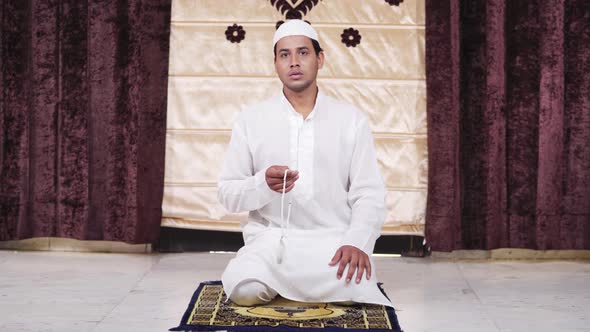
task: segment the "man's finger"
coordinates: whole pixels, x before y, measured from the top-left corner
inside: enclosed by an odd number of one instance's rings
[[[294,177],[296,178],[288,179],[287,183],[287,187],[288,186],[294,183],[298,178],[298,176]]]
[[[274,178],[270,177],[267,179],[267,183],[269,186],[280,185],[282,186],[283,180],[282,178]]]
[[[278,183],[276,183],[271,184],[271,186],[278,189],[278,188],[282,188],[283,184],[283,182],[281,178],[279,181],[273,180],[272,181]],[[286,184],[287,187],[294,183],[294,181],[287,181]]]
[[[282,193],[283,188],[283,184],[281,183],[282,184],[277,184],[270,186],[271,189],[276,191],[280,193]],[[294,185],[294,182],[287,182],[286,189],[289,189],[285,191],[288,192],[288,190],[292,189]]]
[[[342,256],[342,250],[340,249],[338,249],[333,257],[329,263],[330,266],[334,266],[335,264],[339,262]]]
[[[284,173],[280,172],[276,173],[278,174],[269,174],[268,177],[269,179],[278,180],[282,181],[284,177]]]
[[[371,276],[371,266],[370,257],[369,259],[368,257],[367,262],[366,269],[367,267],[366,278],[368,280],[370,280]]]
[[[283,185],[281,184],[274,184],[270,186],[271,189],[277,191],[283,190],[282,189]]]
[[[275,178],[282,178],[284,175],[285,170],[289,168],[286,166],[274,166],[270,168],[269,168],[266,173],[267,176]]]
[[[288,187],[286,187],[285,192],[286,193],[290,192],[294,187],[294,184],[293,184]],[[281,193],[282,193],[282,188],[278,191]]]
[[[280,178],[280,179],[284,178],[285,172],[288,168],[289,167],[283,166],[279,168],[272,168],[268,171],[266,175],[269,177],[274,178]],[[288,179],[298,175],[300,173],[296,170],[289,170],[287,173],[287,177]]]
[[[267,183],[269,186],[278,185],[282,186],[284,181],[282,177],[280,178],[276,178],[270,177],[267,179]],[[287,181],[287,185],[296,181],[297,179],[298,181],[299,176],[295,176],[295,177],[289,179],[288,177]]]
[[[340,264],[337,273],[337,278],[340,279],[341,279],[343,272],[350,259],[350,257],[348,257],[345,256],[340,260]]]
[[[346,279],[347,284],[349,282],[350,282],[356,271],[358,266],[358,258],[354,255],[349,265],[348,271]]]
[[[361,282],[363,274],[365,270],[366,263],[364,259],[359,263],[358,268],[358,270],[356,278],[356,282],[357,284]]]
[[[281,185],[275,187],[271,187],[271,189],[279,193],[282,193],[283,191],[283,186]],[[287,193],[294,188],[294,184],[291,185],[286,187],[285,189],[285,193]]]

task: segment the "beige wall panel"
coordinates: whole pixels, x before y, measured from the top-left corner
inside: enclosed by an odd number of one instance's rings
[[[279,13],[270,3],[268,0],[174,0],[172,8],[172,21],[186,21],[209,22],[215,21],[241,24],[245,22],[264,22],[284,20],[284,16]]]
[[[206,219],[208,220],[197,220],[163,217],[161,226],[167,227],[206,230],[219,231],[234,232],[241,232],[240,222],[236,221],[214,220]],[[424,224],[384,224],[381,233],[383,235],[424,235]]]
[[[247,214],[228,214],[218,201],[216,183],[225,154],[234,120],[241,109],[280,93],[281,84],[274,71],[271,42],[276,22],[285,18],[266,0],[174,0],[172,11],[165,184],[162,226],[229,231],[239,231],[239,223]],[[424,31],[425,15],[425,0],[404,0],[400,6],[391,6],[383,0],[322,0],[305,17],[318,31],[327,62],[319,74],[319,86],[326,94],[355,105],[368,115],[375,138],[378,162],[389,191],[386,204],[388,212],[382,234],[406,234],[423,235],[427,190],[426,107]],[[342,30],[350,27],[359,30],[363,38],[357,47],[346,47],[341,41]],[[246,35],[242,43],[231,43],[225,39],[225,29],[235,23],[244,27]]]
[[[424,25],[424,15],[420,11],[420,5],[424,1],[412,0],[405,0],[398,6],[391,6],[383,0],[323,0],[306,15],[305,19],[309,20],[314,26],[322,23],[343,24],[343,22],[352,23],[357,26],[370,24],[371,25]],[[362,5],[358,4],[362,1]]]
[[[165,183],[175,183],[192,184],[196,186],[204,184],[209,185],[216,183],[224,160],[231,133],[231,131],[208,132],[187,130],[183,131],[168,130],[167,135],[166,168]],[[427,179],[426,137],[381,137],[377,136],[375,143],[379,165],[387,188],[425,188]]]
[[[177,218],[163,217],[162,220],[161,226],[166,227],[181,228],[188,229],[209,230],[213,231],[236,232],[241,232],[240,223],[237,221],[211,220],[212,219],[198,220],[185,219]]]
[[[167,127],[171,129],[231,129],[235,118],[241,108],[261,101],[267,98],[281,93],[281,84],[279,78],[191,77],[169,77],[168,109],[173,111],[168,112]],[[423,82],[401,81],[323,79],[319,84],[323,92],[338,99],[351,103],[368,114],[372,130],[377,133],[385,133],[408,134],[413,133],[426,134],[426,89]]]
[[[353,22],[358,25],[369,24],[408,25],[424,25],[424,1],[406,0],[398,6],[391,6],[383,0],[321,0],[304,18],[314,25],[326,23],[339,24],[343,22]],[[267,0],[175,0],[173,4],[172,21],[217,21],[238,23],[253,22],[268,22],[270,18],[275,21],[284,20],[284,16]],[[358,5],[362,1],[362,6]]]
[[[231,130],[237,115],[243,107],[255,104],[281,92],[282,84],[278,78],[252,78],[220,77],[169,77],[168,109],[173,111],[167,113],[167,129],[224,129]]]
[[[173,218],[203,221],[207,220],[216,221],[227,221],[238,222],[244,218],[248,213],[236,214],[230,214],[225,209],[218,201],[217,196],[217,187],[197,187],[178,185],[165,185],[164,190],[165,193],[162,207],[164,217]]]
[[[230,131],[211,132],[195,131],[180,131],[168,130],[167,134],[165,174],[165,183],[190,183],[194,185],[216,183],[219,175],[229,142],[231,135]]]
[[[333,80],[325,79],[319,81],[319,86],[325,93],[338,99],[353,104],[368,115],[372,131],[376,133],[417,134],[426,134],[427,130],[426,121],[426,87],[422,81],[399,81],[377,80]]]
[[[416,7],[417,21],[423,28],[425,25],[425,20],[426,22],[425,14],[426,10],[425,9],[425,0],[411,0],[409,1],[414,2],[416,3]]]
[[[417,80],[425,80],[424,45],[425,30],[419,29],[412,29],[380,28],[368,26],[357,28],[362,36],[360,45],[353,47],[346,47],[341,41],[342,28],[322,28],[319,32],[322,45],[325,51],[325,63],[324,68],[320,70],[319,77],[349,78],[358,79]]]
[[[424,223],[426,203],[426,199],[427,195],[426,190],[419,190],[413,191],[409,190],[405,191],[401,191],[391,190],[393,191],[388,191],[386,199],[387,214],[385,224],[389,226],[404,225],[411,225]]]
[[[270,25],[261,27],[246,27],[246,39],[239,44],[230,42],[225,39],[226,24],[205,24],[173,23],[171,31],[170,44],[169,75],[174,76],[268,76],[274,75],[272,40],[274,27]]]
[[[231,43],[225,40],[226,24],[214,25],[206,24],[174,23],[172,27],[169,75],[177,76],[274,76],[272,37],[275,29],[272,24],[251,26],[245,25],[246,37],[240,44]],[[405,80],[424,80],[424,29],[384,29],[368,26],[359,29],[362,36],[361,44],[354,48],[347,48],[341,41],[342,27],[326,27],[319,29],[320,39],[326,55],[325,67],[320,71],[320,77],[339,78]]]
[[[427,184],[427,141],[426,137],[413,137],[409,136],[405,137],[382,137],[378,134],[375,139],[375,145],[378,162],[385,183],[388,188],[420,188],[425,189]]]
[[[216,229],[216,225],[226,230],[239,231],[239,222],[247,217],[247,213],[235,214],[228,214],[217,200],[217,191],[215,187],[192,187],[177,185],[166,185],[165,190],[163,209],[164,219],[170,219],[162,224],[166,226],[180,226],[184,228],[205,229]],[[420,229],[412,225],[423,223],[426,195],[426,191],[389,191],[386,200],[388,212],[383,230],[390,232],[397,230],[414,231],[406,234],[420,234]]]

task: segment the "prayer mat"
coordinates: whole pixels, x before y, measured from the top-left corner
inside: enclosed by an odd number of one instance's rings
[[[170,329],[170,331],[266,332],[279,332],[283,331],[298,332],[392,332],[402,332],[394,308],[373,304],[358,304],[344,305],[337,303],[304,303],[287,300],[279,296],[268,304],[250,307],[238,306],[230,300],[226,302],[226,295],[220,281],[208,281],[200,284],[194,293],[178,327]],[[380,291],[387,297],[380,283],[379,284]]]

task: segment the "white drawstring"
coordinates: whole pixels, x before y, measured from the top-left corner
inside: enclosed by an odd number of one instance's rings
[[[281,202],[281,233],[279,253],[277,259],[278,264],[282,263],[286,249],[287,243],[287,233],[289,226],[291,210],[292,202],[291,196],[289,197],[287,217],[286,222],[284,219],[284,201],[286,193],[286,182],[287,176],[289,169],[286,169],[284,173],[283,180],[283,184]],[[299,149],[302,125],[299,125],[297,132],[297,143],[296,149],[297,153],[295,169],[299,169]]]
[[[286,183],[287,175],[289,170],[287,168],[284,173],[283,182],[282,194],[281,199],[281,233],[279,254],[277,260],[280,265],[282,262],[287,242],[287,230],[289,226],[292,202],[289,198],[288,206],[288,210],[286,222],[285,223],[284,216],[284,200],[286,193]]]

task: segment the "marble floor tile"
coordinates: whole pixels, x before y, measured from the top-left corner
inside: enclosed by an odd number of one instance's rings
[[[499,327],[501,331],[520,331],[525,328],[534,331],[575,331],[585,329],[590,332],[589,320],[590,316],[590,264],[581,262],[564,262],[502,262],[480,263],[462,263],[458,264],[466,280],[474,290],[482,304],[488,308],[489,315]]]
[[[160,258],[156,256],[142,255],[91,254],[47,252],[12,252],[0,266],[0,331],[78,331],[91,330],[111,312],[113,308],[125,298],[129,292],[143,277]]]
[[[167,254],[107,254],[64,252],[32,252],[0,251],[0,331],[164,331],[178,324],[192,294],[201,281],[219,280],[223,269],[234,255],[199,253]],[[395,306],[401,326],[408,332],[475,331],[479,332],[546,331],[589,331],[590,309],[590,263],[582,261],[559,261],[543,262],[521,261],[459,261],[424,258],[375,257],[377,275]]]
[[[10,251],[4,250],[0,250],[0,265],[8,259],[12,253]]]
[[[461,275],[461,271],[455,264],[444,261],[436,261],[420,258],[392,258],[388,259],[375,259],[379,272],[379,280],[384,283],[384,287],[394,305],[401,327],[408,331],[499,331],[497,327],[486,313],[485,308],[482,307],[473,291]]]
[[[165,331],[169,328],[177,326],[188,304],[193,293],[201,282],[211,280],[219,280],[223,270],[233,255],[193,253],[191,254],[179,254],[163,255],[157,265],[135,287],[119,306],[114,309],[97,327],[95,331],[112,331],[118,326],[128,326],[131,332],[137,330],[148,331]],[[150,324],[146,325],[147,320]]]

